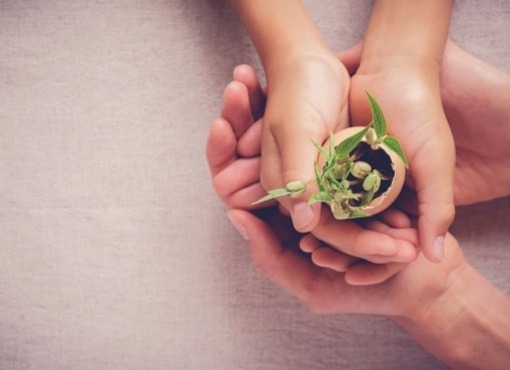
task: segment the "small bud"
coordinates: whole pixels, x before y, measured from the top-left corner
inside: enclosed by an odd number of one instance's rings
[[[340,220],[348,219],[349,217],[349,212],[344,209],[341,204],[336,202],[332,202],[330,206],[331,211],[335,219]]]
[[[306,183],[303,181],[298,181],[292,181],[286,184],[286,189],[291,192],[293,193],[289,195],[292,197],[296,197],[300,195],[304,192],[306,188]]]
[[[341,179],[344,177],[346,170],[346,168],[344,164],[338,164],[334,166],[331,171],[332,171],[333,176],[337,179]]]
[[[372,172],[367,176],[363,182],[363,188],[365,191],[369,191],[373,189],[374,192],[377,192],[381,184],[381,179],[377,173],[376,172]]]
[[[374,170],[373,172],[377,174],[381,179],[382,180],[389,180],[392,178],[383,174],[379,171],[375,169]]]
[[[359,161],[355,162],[351,170],[351,174],[355,177],[359,179],[364,179],[372,170],[372,168],[370,164],[366,162],[362,161]]]
[[[300,191],[305,189],[306,187],[306,183],[303,181],[299,181],[299,180],[297,181],[292,181],[286,184],[286,189],[289,191]]]
[[[367,143],[373,147],[377,142],[377,137],[374,129],[370,127],[367,131],[367,132],[365,136]]]

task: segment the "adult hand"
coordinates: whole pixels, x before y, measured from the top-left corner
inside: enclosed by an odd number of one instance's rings
[[[510,358],[510,325],[508,319],[509,297],[499,290],[483,277],[466,262],[456,240],[448,233],[445,238],[445,253],[442,263],[431,263],[421,254],[391,279],[376,285],[362,286],[353,286],[346,283],[341,273],[319,267],[295,250],[295,240],[280,237],[281,227],[265,215],[255,215],[245,210],[230,210],[229,217],[247,239],[254,265],[269,279],[302,301],[311,311],[319,313],[336,313],[379,314],[388,316],[400,325],[424,347],[452,368],[493,369],[506,369]]]
[[[456,160],[454,175],[454,196],[456,205],[464,205],[489,200],[510,195],[510,135],[510,75],[501,71],[469,54],[450,41],[447,45],[441,68],[441,93],[445,111],[455,140]]]
[[[444,292],[452,275],[466,263],[454,238],[448,235],[448,247],[444,262],[440,264],[430,263],[421,255],[391,279],[376,285],[362,286],[353,286],[346,283],[342,273],[317,266],[304,255],[297,250],[296,240],[280,237],[281,227],[273,222],[274,214],[262,214],[256,215],[244,210],[229,210],[229,217],[247,239],[253,261],[263,274],[301,300],[312,311],[322,313],[363,313],[410,317],[424,313],[434,300]]]
[[[212,122],[206,146],[206,155],[214,187],[219,197],[231,208],[253,209],[252,203],[266,194],[260,183],[260,155],[262,123],[260,118],[264,109],[265,97],[256,75],[252,68],[246,65],[242,65],[235,68],[234,73],[234,80],[227,85],[224,92],[220,116]]]

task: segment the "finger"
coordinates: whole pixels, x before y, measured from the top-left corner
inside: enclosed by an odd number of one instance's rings
[[[378,263],[398,262],[407,263],[414,261],[417,257],[420,249],[419,244],[418,232],[417,229],[411,227],[405,228],[393,228],[382,222],[374,219],[364,225],[369,229],[393,238],[396,245],[396,253],[392,256],[386,256],[390,258]]]
[[[265,207],[273,206],[276,202],[276,200],[269,201],[262,204],[252,205],[255,201],[266,195],[266,192],[260,183],[261,182],[257,182],[252,184],[234,192],[235,193],[230,194],[227,200],[227,203],[230,208],[253,210]]]
[[[339,221],[334,219],[329,212],[322,212],[320,220],[316,227],[312,230],[312,234],[336,249],[340,251],[356,257],[368,259],[375,256],[395,256],[398,246],[393,238],[387,235],[378,232],[363,228],[355,222],[349,221]]]
[[[447,146],[448,131],[442,130],[445,132],[438,132],[438,137],[442,138],[441,141],[437,140],[429,140],[425,145],[423,153],[442,153],[440,157],[435,158],[430,156],[425,157],[418,154],[413,165],[423,170],[414,176],[416,181],[418,200],[418,207],[419,215],[418,222],[420,241],[420,245],[426,258],[433,262],[440,262],[444,256],[444,242],[445,236],[454,218],[455,211],[453,197],[453,185],[454,151]],[[453,144],[449,145],[453,148]]]
[[[381,221],[376,219],[372,219],[367,222],[363,224],[366,228],[382,234],[385,234],[397,240],[401,240],[406,241],[414,247],[418,247],[419,243],[418,230],[412,227],[400,228],[396,228],[392,227]]]
[[[257,76],[255,71],[250,65],[243,64],[236,67],[233,72],[233,79],[242,83],[246,86],[248,92],[251,111],[253,119],[256,120],[262,117],[265,107],[266,96],[261,87],[260,82]]]
[[[254,158],[241,158],[234,161],[220,172],[213,178],[213,186],[219,197],[226,202],[230,195],[246,187],[258,182],[260,169],[260,160],[259,156]]]
[[[210,172],[214,179],[214,177],[234,160],[236,155],[236,139],[231,126],[226,120],[219,118],[212,122],[206,144],[206,156],[208,163]]]
[[[375,264],[365,261],[360,261],[355,263],[349,267],[345,274],[345,281],[350,285],[360,286],[365,285],[373,285],[383,283],[405,268],[406,264],[399,263],[381,264]]]
[[[336,55],[344,65],[348,71],[351,76],[355,74],[358,68],[360,63],[363,44],[360,40],[357,44],[350,48],[337,53]]]
[[[315,285],[323,283],[320,277],[321,270],[305,258],[292,250],[283,246],[281,242],[275,235],[268,224],[248,212],[240,210],[232,210],[227,214],[230,220],[248,242],[253,262],[259,271],[275,283],[289,291],[305,302],[312,302],[313,296],[321,289],[316,289]]]
[[[312,234],[307,234],[301,238],[299,245],[301,250],[306,253],[311,253],[320,247],[320,246],[324,244],[317,238]]]
[[[263,122],[262,127],[261,156],[261,166],[260,181],[264,189],[268,191],[272,189],[281,188],[285,186],[284,182],[280,182],[282,169],[280,160],[279,159],[279,152],[278,147],[273,137],[267,134],[267,129],[265,124]],[[278,198],[278,202],[281,206],[281,209],[285,209],[287,214],[290,215],[290,202],[287,196]]]
[[[259,119],[249,127],[245,133],[239,139],[237,146],[238,155],[239,154],[245,157],[250,157],[260,155],[261,148],[262,132],[262,121],[263,120]]]
[[[245,85],[237,81],[231,81],[226,87],[224,91],[223,100],[220,116],[230,123],[237,139],[249,128],[253,122],[248,91]]]
[[[312,260],[314,264],[320,267],[324,268],[328,268],[337,272],[341,273],[347,271],[349,268],[357,259],[344,253],[335,250],[329,247],[320,247],[313,251],[312,256]]]
[[[308,181],[315,178],[314,165],[317,155],[317,150],[311,142],[311,139],[321,144],[326,133],[315,125],[300,126],[296,124],[291,127],[282,124],[277,127],[267,125],[263,126],[262,169],[261,177],[263,185],[268,189],[282,187],[286,184],[293,181]],[[296,229],[301,232],[309,232],[319,220],[320,204],[309,205],[308,200],[317,189],[316,184],[310,184],[302,194],[295,198],[287,198],[281,200],[291,212],[292,220]],[[270,182],[279,179],[284,183]],[[278,157],[281,161],[278,167]]]
[[[395,228],[409,228],[412,224],[410,219],[404,212],[394,207],[392,207],[377,215],[378,220],[379,219],[389,226]]]

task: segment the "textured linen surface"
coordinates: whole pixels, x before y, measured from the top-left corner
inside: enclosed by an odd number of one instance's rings
[[[223,1],[148,0],[5,0],[0,2],[0,369],[78,369],[440,369],[445,368],[389,320],[376,316],[339,315],[323,316],[309,313],[298,301],[259,275],[251,263],[244,242],[225,218],[225,210],[212,191],[204,155],[204,145],[210,121],[218,114],[223,90],[235,65],[244,61],[260,67],[255,51],[234,14]],[[510,292],[510,227],[510,199],[461,208],[453,229],[472,264],[506,293]],[[465,50],[510,73],[510,2],[459,0],[456,4],[450,34]],[[361,37],[372,7],[372,1],[308,1],[304,2],[327,41],[335,51],[351,46]]]

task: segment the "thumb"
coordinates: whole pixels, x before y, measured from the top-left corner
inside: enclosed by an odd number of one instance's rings
[[[433,141],[435,148],[428,153],[442,153],[442,155],[428,156],[422,156],[418,155],[415,157],[422,157],[414,163],[419,168],[426,169],[420,173],[415,175],[416,185],[418,196],[418,208],[419,214],[418,223],[420,242],[423,252],[427,259],[433,262],[440,262],[444,256],[444,241],[449,228],[454,218],[455,212],[453,192],[453,177],[454,163],[455,159],[453,150],[446,150],[440,147],[439,139]],[[444,144],[446,140],[442,140]]]
[[[316,226],[320,217],[320,204],[309,205],[308,200],[317,190],[314,167],[318,152],[313,142],[321,145],[327,135],[325,128],[320,125],[304,125],[296,124],[291,127],[287,125],[282,125],[273,133],[267,133],[263,142],[261,158],[261,178],[265,188],[267,189],[284,186],[293,182],[302,182],[306,184],[302,193],[295,197],[281,198],[282,203],[290,212],[295,229],[301,232],[308,232]]]
[[[260,272],[281,287],[303,300],[309,300],[310,296],[310,284],[317,281],[317,268],[307,260],[290,248],[286,247],[273,231],[270,224],[250,213],[246,211],[238,210],[231,210],[228,214],[228,218],[241,234],[248,242],[252,260],[254,264]]]

